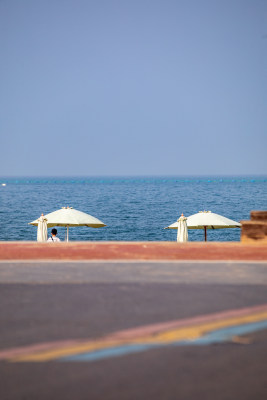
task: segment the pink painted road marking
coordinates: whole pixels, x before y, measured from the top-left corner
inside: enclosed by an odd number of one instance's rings
[[[101,338],[93,339],[88,338],[84,339],[77,339],[48,342],[13,348],[0,351],[0,359],[11,359],[15,357],[26,355],[32,355],[44,351],[57,350],[84,344],[89,342],[93,343],[101,341],[103,343],[113,341],[117,341],[121,343],[134,339],[150,335],[155,335],[161,332],[163,332],[169,329],[176,328],[188,327],[204,323],[214,322],[220,320],[234,318],[267,311],[267,304],[256,306],[240,309],[230,310],[216,313],[189,318],[142,326],[137,328],[129,329],[115,332]]]

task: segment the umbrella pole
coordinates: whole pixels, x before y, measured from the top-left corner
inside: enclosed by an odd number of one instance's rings
[[[67,225],[67,243],[69,240],[69,225]]]
[[[205,225],[204,228],[205,241],[207,241],[207,228]]]

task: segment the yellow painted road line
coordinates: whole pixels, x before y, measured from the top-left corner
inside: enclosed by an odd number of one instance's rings
[[[81,345],[77,345],[72,347],[64,348],[59,348],[55,350],[41,352],[30,355],[26,355],[12,358],[10,361],[15,362],[23,362],[27,361],[32,362],[38,362],[49,361],[66,356],[80,354],[86,352],[99,350],[100,349],[117,346],[122,342],[114,341],[104,341],[98,340],[100,341],[90,341],[86,342]]]
[[[238,317],[202,324],[196,326],[180,328],[180,329],[168,331],[160,334],[155,338],[157,342],[162,342],[166,343],[175,341],[180,340],[193,340],[198,338],[211,331],[217,330],[231,326],[235,326],[249,323],[258,322],[267,319],[267,312],[263,312],[257,314]]]

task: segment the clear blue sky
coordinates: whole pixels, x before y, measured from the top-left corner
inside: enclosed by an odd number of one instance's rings
[[[261,0],[64,0],[0,0],[0,47],[1,51],[0,74],[0,176],[36,175],[197,175],[252,174],[267,174],[267,0]]]

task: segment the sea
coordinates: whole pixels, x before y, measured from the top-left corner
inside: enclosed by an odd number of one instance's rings
[[[200,211],[211,211],[236,221],[250,220],[250,210],[267,210],[267,176],[197,177],[159,177],[66,177],[62,178],[50,177],[32,178],[26,177],[12,178],[0,177],[0,241],[35,241],[37,237],[37,227],[28,224],[39,217],[42,213],[46,214],[67,206],[72,207],[96,217],[108,226],[98,229],[86,227],[69,227],[69,241],[176,241],[177,231],[164,228],[176,221],[182,213],[187,217]],[[208,230],[208,241],[240,241],[240,228],[233,229],[224,229]],[[204,235],[203,230],[189,230],[189,241],[203,241]],[[58,236],[61,240],[65,240],[65,227],[58,227]]]

